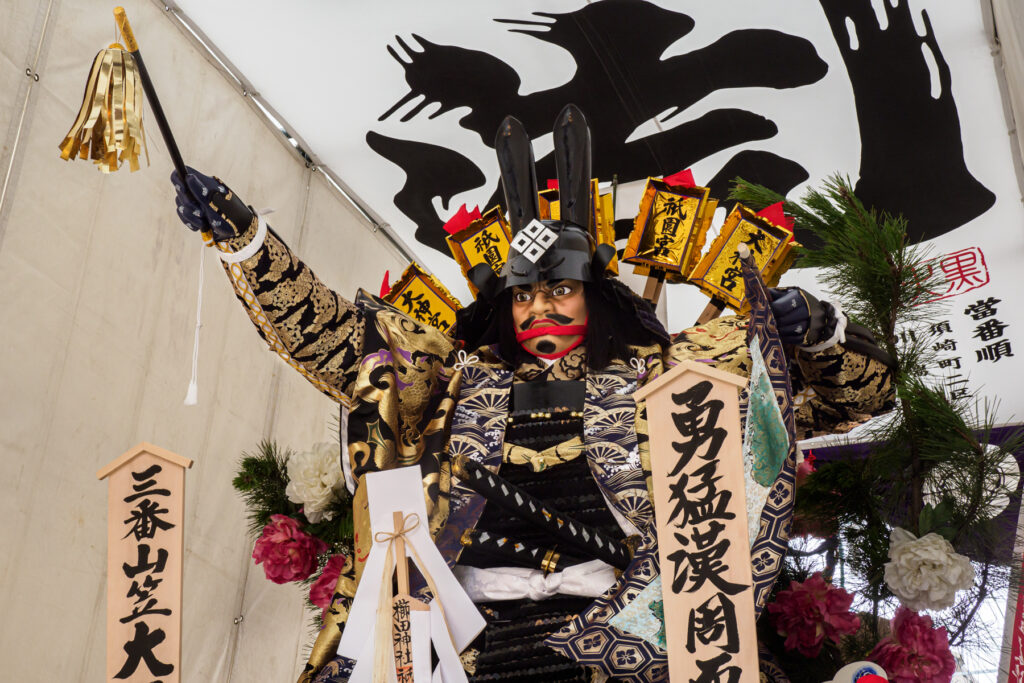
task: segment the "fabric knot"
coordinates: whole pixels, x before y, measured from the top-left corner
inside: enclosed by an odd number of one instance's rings
[[[469,355],[464,349],[460,349],[456,355],[456,362],[453,367],[455,371],[460,371],[469,365],[477,363],[481,359],[476,355]]]
[[[630,364],[636,371],[638,378],[642,378],[646,373],[647,370],[646,365],[646,360],[638,357],[634,357],[630,359]]]

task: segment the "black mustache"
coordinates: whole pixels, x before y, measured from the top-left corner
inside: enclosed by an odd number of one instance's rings
[[[573,322],[573,318],[563,315],[555,313],[549,313],[542,317],[552,320],[560,325],[567,325]],[[525,331],[529,329],[537,319],[537,316],[531,316],[520,325],[520,330]]]

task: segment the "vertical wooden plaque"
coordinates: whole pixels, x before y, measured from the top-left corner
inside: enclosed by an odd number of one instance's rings
[[[636,392],[636,401],[646,400],[650,437],[651,461],[670,679],[674,681],[718,680],[758,683],[759,673],[742,455],[738,394],[747,382],[744,378],[687,360]]]
[[[180,679],[184,488],[184,471],[192,465],[192,460],[147,443],[140,443],[97,472],[98,479],[108,479],[108,555],[106,680],[111,683],[160,680],[164,683],[178,683]]]

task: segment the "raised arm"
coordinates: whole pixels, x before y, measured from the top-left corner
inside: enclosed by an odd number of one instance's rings
[[[790,366],[798,439],[831,433],[843,433],[873,417],[892,408],[894,396],[892,379],[895,362],[875,342],[873,335],[866,328],[848,323],[844,315],[828,302],[816,300],[812,295],[798,288],[771,290],[771,306],[777,322],[781,340],[793,350]]]
[[[295,256],[277,234],[219,179],[206,176],[189,167],[186,182],[191,194],[187,193],[176,171],[170,178],[175,187],[178,217],[186,226],[211,238],[220,253],[223,267],[249,316],[270,348],[324,393],[347,406],[362,354],[364,317],[359,308],[324,285],[306,265]]]

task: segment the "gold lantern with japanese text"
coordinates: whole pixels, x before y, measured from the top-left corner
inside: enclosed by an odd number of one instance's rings
[[[502,213],[501,208],[497,206],[487,211],[480,219],[474,221],[467,227],[447,237],[447,243],[453,256],[458,263],[474,297],[478,294],[478,290],[469,279],[469,270],[478,264],[485,263],[499,276],[508,256],[511,239],[511,231]]]
[[[712,243],[708,251],[689,275],[689,281],[697,286],[706,294],[741,312],[745,309],[744,284],[736,248],[742,243],[747,245],[766,283],[770,286],[776,285],[780,277],[792,264],[796,256],[794,248],[801,246],[793,240],[793,233],[788,229],[774,223],[741,204],[737,204],[726,219],[718,235]]]
[[[650,274],[652,269],[660,270],[680,281],[687,276],[698,260],[718,201],[710,198],[708,188],[674,186],[654,178],[648,178],[634,226],[623,255],[623,262],[637,265],[638,274]]]
[[[592,202],[590,214],[590,226],[585,226],[594,238],[597,245],[608,244],[614,248],[615,244],[614,217],[614,204],[612,194],[608,193],[601,195],[597,178],[591,180],[591,192]],[[545,220],[560,220],[559,190],[555,187],[538,192],[540,219]],[[619,275],[617,254],[608,265],[607,270],[614,275]]]
[[[407,267],[398,281],[383,298],[408,316],[422,323],[428,324],[450,336],[454,329],[456,321],[456,313],[461,307],[457,299],[437,280],[414,262]]]

